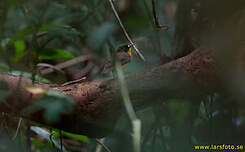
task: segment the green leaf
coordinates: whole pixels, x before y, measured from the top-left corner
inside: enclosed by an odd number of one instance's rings
[[[79,135],[80,134],[75,134],[63,131],[62,130],[63,135],[76,140],[86,143],[90,143],[90,142],[87,136]]]
[[[206,120],[210,119],[208,117],[208,114],[205,107],[204,102],[203,100],[200,104],[200,115],[201,117],[206,119]]]
[[[37,75],[35,75],[35,81],[45,83],[50,83],[52,82],[47,79]]]
[[[28,109],[27,114],[33,113],[34,112],[39,109],[44,109],[44,119],[49,123],[53,123],[59,120],[63,114],[68,114],[72,112],[74,107],[74,102],[71,97],[68,96],[58,91],[52,90],[48,90],[47,96],[35,101],[35,104]]]
[[[61,27],[55,24],[42,24],[40,27],[41,32],[42,31],[51,30],[59,29],[57,28]]]
[[[14,42],[15,52],[15,57],[14,55],[13,59],[15,62],[17,61],[24,56],[26,47],[25,44],[25,42],[23,41],[16,41]]]
[[[73,58],[74,56],[68,52],[64,50],[60,49],[55,49],[45,48],[47,49],[43,49],[39,54],[38,58],[41,60],[51,60],[60,59]]]
[[[11,91],[9,91],[8,86],[8,84],[4,81],[0,81],[0,101],[2,101],[11,94]]]
[[[23,39],[27,36],[32,34],[34,32],[34,28],[29,26],[27,27],[22,29],[18,31],[15,35],[15,39]]]
[[[170,115],[172,120],[176,121],[179,125],[181,125],[185,124],[186,118],[187,120],[190,113],[191,103],[186,100],[180,99],[172,99],[168,101],[168,107],[170,111],[169,114]]]
[[[40,148],[45,147],[45,144],[39,140],[38,140],[34,138],[32,139],[32,143],[36,148]]]
[[[34,126],[31,126],[31,130],[35,132],[37,134],[44,138],[48,141],[53,143],[57,149],[58,148],[60,150],[61,150],[61,146],[58,141],[54,138],[55,137],[48,132],[48,131],[42,128]],[[64,146],[62,148],[64,152],[68,152],[67,151]]]
[[[7,73],[13,75],[18,76],[22,76],[31,78],[32,76],[32,74],[27,72],[17,71],[13,70],[15,71],[12,71]],[[37,75],[35,75],[35,81],[40,82],[46,83],[50,83],[50,81],[49,80],[44,78]]]

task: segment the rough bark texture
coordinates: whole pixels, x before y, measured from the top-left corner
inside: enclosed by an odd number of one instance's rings
[[[127,75],[126,78],[127,84],[132,102],[136,109],[140,109],[143,107],[159,102],[159,99],[168,99],[175,98],[194,99],[199,98],[219,89],[220,87],[217,75],[222,69],[217,63],[212,50],[203,48],[205,49],[197,49],[187,56],[178,59],[148,71]],[[62,117],[60,121],[54,124],[48,124],[54,127],[68,131],[87,135],[91,137],[98,137],[103,136],[110,132],[120,114],[120,104],[121,96],[119,92],[119,85],[116,79],[105,79],[82,83],[67,85],[69,86],[55,86],[44,84],[35,84],[36,86],[53,88],[71,96],[74,100],[76,105],[73,113]],[[25,86],[31,85],[31,80],[22,77],[20,84],[20,77],[1,74],[0,76],[0,80],[4,80],[9,83],[9,88],[15,91],[12,96],[8,97],[5,102],[2,102],[0,106],[0,111],[10,113],[16,115],[23,115],[21,112],[31,104],[31,98],[40,98],[40,96],[31,96],[31,94],[26,91]],[[43,118],[43,112],[41,111],[31,115],[23,116],[31,120],[46,124]]]

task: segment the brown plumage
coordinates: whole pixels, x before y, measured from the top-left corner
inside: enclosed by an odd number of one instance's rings
[[[129,45],[125,44],[120,46],[119,46],[116,51],[116,53],[113,58],[114,59],[107,59],[104,63],[102,69],[101,74],[106,74],[114,70],[115,65],[115,61],[117,60],[120,61],[121,65],[125,65],[131,61],[132,52],[131,50],[132,44]]]

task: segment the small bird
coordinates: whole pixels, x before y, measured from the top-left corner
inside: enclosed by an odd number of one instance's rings
[[[101,73],[102,74],[106,74],[114,70],[115,65],[115,61],[118,60],[123,66],[129,63],[130,63],[132,55],[132,48],[133,44],[124,44],[120,46],[116,49],[116,52],[113,57],[112,59],[109,59],[104,62],[103,67]]]

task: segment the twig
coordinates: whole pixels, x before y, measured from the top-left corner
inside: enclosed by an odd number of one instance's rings
[[[101,144],[97,144],[95,152],[101,152],[102,150],[102,145]],[[100,139],[97,139],[101,142],[104,143],[104,138]]]
[[[36,37],[39,38],[40,38],[48,34],[48,32],[46,31],[43,31],[36,33]]]
[[[58,148],[56,148],[56,146],[53,140],[54,136],[53,138],[53,134],[54,134],[52,129],[50,129],[50,133],[49,137],[50,141],[52,144],[53,148],[55,148],[57,152],[59,152]]]
[[[19,118],[18,124],[14,137],[12,138],[13,140],[17,137],[19,130],[22,120],[22,118]]]
[[[121,94],[123,98],[125,108],[130,120],[132,121],[138,119],[135,112],[133,108],[133,106],[130,99],[128,90],[126,84],[124,76],[121,65],[117,60],[116,65],[116,71],[118,76],[119,84],[120,84]]]
[[[102,140],[103,142],[103,139],[99,140],[101,139],[96,139],[96,142],[102,146],[105,150],[105,151],[110,152],[112,151],[105,145],[104,144],[104,143],[100,141]]]
[[[127,39],[130,43],[131,45],[132,43],[135,50],[142,60],[145,61],[145,59],[143,55],[141,53],[137,48],[130,37],[129,36],[123,24],[122,23],[120,18],[115,8],[114,4],[112,0],[109,0],[110,4],[115,16],[116,16],[117,19],[120,25],[120,26],[122,29]]]
[[[79,82],[80,82],[86,79],[86,77],[85,77],[75,80],[67,82],[61,85],[61,86],[65,86]]]
[[[46,67],[50,69],[53,69],[53,71],[57,71],[63,74],[65,73],[60,69],[55,66],[51,65],[52,64],[43,63],[39,63],[38,62],[37,67]],[[43,75],[44,75],[44,74],[43,73]]]
[[[54,69],[58,69],[60,70],[62,69],[73,65],[87,60],[93,59],[93,56],[89,55],[83,55],[85,56],[80,56],[75,58],[62,63],[56,65],[51,68],[45,69],[40,72],[41,75],[45,75],[50,73],[54,71]]]
[[[116,70],[118,78],[118,79],[120,86],[121,93],[123,100],[125,108],[131,122],[132,126],[133,134],[132,133],[133,141],[134,152],[140,152],[140,140],[141,134],[141,121],[137,118],[136,113],[133,108],[133,106],[130,100],[129,93],[126,85],[125,78],[123,73],[121,64],[117,61],[116,64]]]
[[[166,31],[169,27],[166,25],[161,25],[158,20],[158,18],[156,14],[155,1],[156,0],[152,0],[152,9],[153,17],[156,28],[165,29]]]

